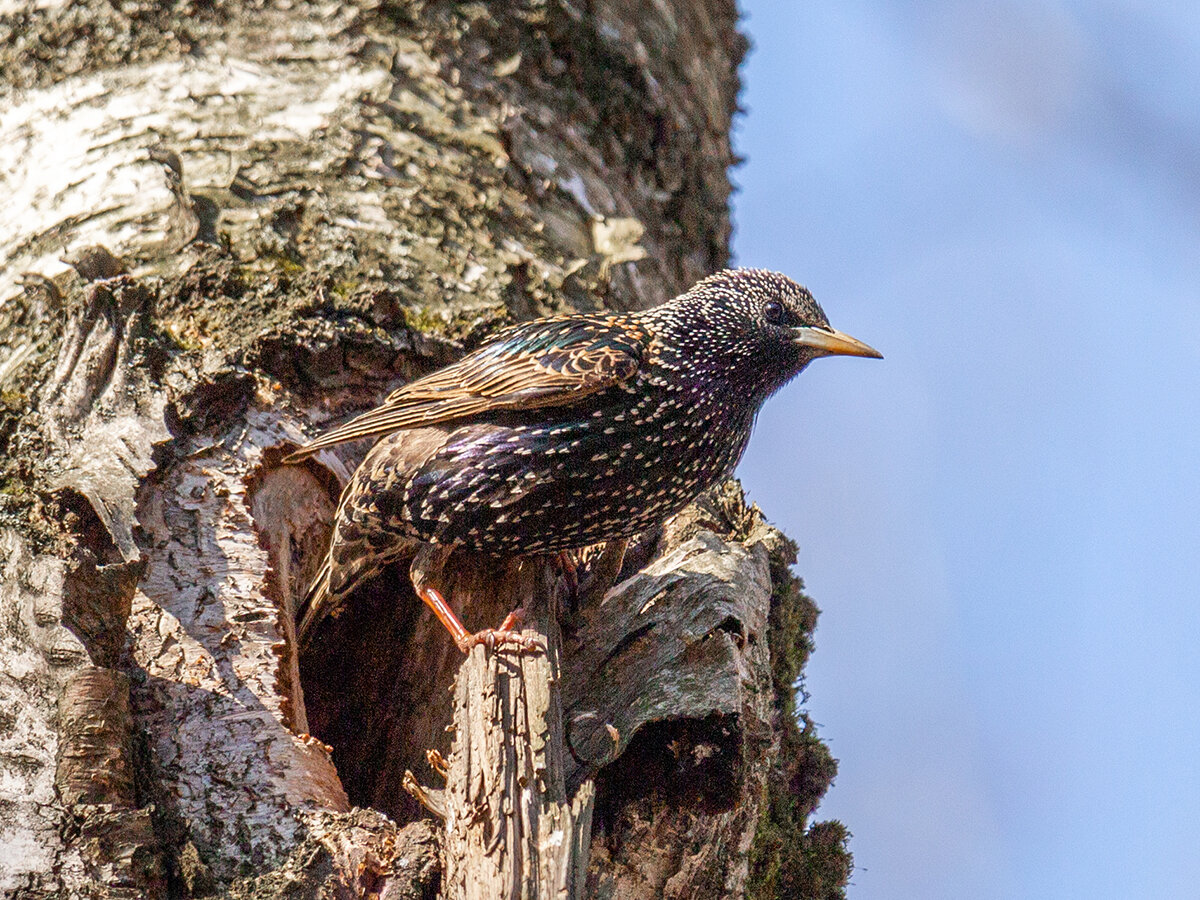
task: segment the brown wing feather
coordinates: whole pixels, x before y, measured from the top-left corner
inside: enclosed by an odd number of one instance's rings
[[[515,327],[456,363],[392,391],[383,404],[330,431],[285,458],[284,463],[296,462],[330,446],[405,429],[470,418],[487,412],[564,405],[626,381],[636,373],[650,335],[629,317],[609,318],[579,316],[545,320]]]

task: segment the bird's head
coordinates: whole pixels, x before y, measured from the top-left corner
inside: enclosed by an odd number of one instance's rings
[[[758,269],[728,269],[704,279],[667,306],[677,305],[678,330],[673,329],[684,353],[696,364],[712,366],[730,380],[732,386],[743,386],[757,394],[769,394],[794,377],[814,358],[831,355],[845,355],[881,358],[881,354],[864,343],[831,327],[825,314],[807,289],[780,273]]]

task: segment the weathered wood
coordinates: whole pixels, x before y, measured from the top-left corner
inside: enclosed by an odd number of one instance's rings
[[[567,684],[588,687],[583,697],[573,697],[567,715],[569,744],[574,758],[570,780],[578,781],[619,756],[646,723],[683,718],[702,720],[712,716],[743,716],[765,731],[769,726],[769,698],[748,690],[768,666],[764,637],[772,587],[768,571],[767,550],[760,539],[745,543],[725,540],[711,531],[701,531],[609,590],[599,602],[586,609],[567,651]]]
[[[572,761],[569,784],[596,774],[600,797],[597,832],[592,844],[587,896],[611,898],[745,896],[752,845],[758,831],[774,749],[775,715],[766,632],[773,591],[770,563],[787,541],[747,506],[733,482],[711,492],[666,524],[658,540],[634,549],[624,577],[597,601],[581,609],[565,651],[566,727]]]
[[[545,649],[526,651],[475,646],[458,671],[454,697],[453,744],[448,767],[445,799],[446,859],[443,894],[449,900],[534,900],[545,897],[581,897],[586,871],[594,788],[588,781],[569,797],[566,790],[561,694],[561,638],[556,618],[559,581],[550,565],[533,559],[492,570],[461,571],[454,583],[455,597],[469,606],[472,596],[505,596],[525,610],[525,634],[535,638]]]

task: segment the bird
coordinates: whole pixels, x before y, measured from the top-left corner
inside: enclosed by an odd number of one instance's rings
[[[882,358],[878,350],[833,328],[809,290],[779,272],[737,267],[712,274],[672,300],[642,311],[611,314],[577,313],[537,319],[510,326],[455,363],[396,388],[379,406],[325,433],[283,459],[291,465],[344,442],[377,439],[341,493],[325,560],[297,611],[301,647],[309,645],[318,623],[350,600],[356,589],[393,564],[411,558],[409,573],[415,590],[465,653],[477,643],[532,645],[515,631],[520,609],[509,615],[499,628],[469,633],[445,599],[441,585],[450,555],[458,549],[497,557],[560,554],[607,541],[626,540],[668,519],[708,488],[730,477],[747,445],[756,418],[765,401],[817,357],[835,355]]]

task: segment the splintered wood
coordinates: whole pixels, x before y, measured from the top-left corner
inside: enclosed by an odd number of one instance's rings
[[[579,897],[586,872],[594,789],[588,781],[569,799],[566,793],[559,672],[561,639],[554,613],[556,578],[552,569],[539,563],[509,566],[503,577],[489,585],[461,578],[456,589],[461,600],[481,591],[498,591],[521,602],[526,614],[527,633],[545,642],[545,651],[490,650],[482,645],[473,648],[459,671],[454,694],[454,741],[447,774],[445,867],[442,894],[449,900],[493,900],[501,898]]]

